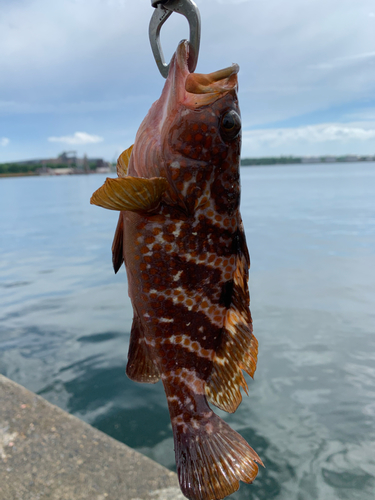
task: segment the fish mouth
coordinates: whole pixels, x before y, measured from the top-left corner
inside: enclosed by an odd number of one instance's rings
[[[176,58],[174,67],[170,72],[176,72],[174,80],[183,95],[183,100],[185,105],[195,108],[212,103],[226,94],[230,92],[236,92],[238,87],[238,80],[237,75],[239,71],[239,64],[233,64],[226,68],[208,74],[190,73],[188,65],[189,57],[189,43],[185,40],[179,43],[176,53]]]

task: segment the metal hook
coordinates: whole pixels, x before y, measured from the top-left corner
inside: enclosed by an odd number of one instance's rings
[[[201,26],[200,14],[197,6],[193,0],[151,0],[151,3],[155,10],[152,16],[149,27],[149,36],[152,50],[155,60],[160,72],[165,79],[168,76],[170,64],[166,64],[163,53],[160,41],[160,29],[174,11],[186,17],[189,24],[189,59],[188,63],[190,72],[194,71],[197,65],[199,51]]]

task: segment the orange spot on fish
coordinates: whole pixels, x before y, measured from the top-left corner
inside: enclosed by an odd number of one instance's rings
[[[210,149],[212,144],[212,136],[207,136],[204,143],[204,146],[206,149]]]
[[[178,178],[180,173],[179,169],[175,168],[171,168],[171,176],[173,180],[179,179]]]
[[[168,241],[166,242],[172,243],[174,240],[175,239],[173,235],[171,234],[163,234],[163,240]]]
[[[144,241],[145,241],[146,244],[151,244],[155,241],[155,237],[153,236],[149,236],[147,237],[146,237]]]

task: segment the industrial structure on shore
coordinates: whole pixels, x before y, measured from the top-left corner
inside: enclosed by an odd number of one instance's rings
[[[57,158],[53,158],[29,160],[0,164],[0,175],[57,175],[78,174],[101,173],[108,173],[115,170],[114,166],[101,158],[89,158],[85,154],[83,158],[79,158],[76,151],[67,151],[61,153]]]

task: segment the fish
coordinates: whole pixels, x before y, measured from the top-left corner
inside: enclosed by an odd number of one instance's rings
[[[242,401],[241,388],[248,393],[243,371],[253,377],[257,361],[258,343],[253,333],[249,301],[248,278],[250,262],[240,210],[240,185],[239,172],[241,141],[241,122],[237,91],[239,65],[233,64],[227,68],[209,74],[189,73],[189,43],[182,40],[173,56],[168,77],[160,97],[151,107],[137,132],[134,144],[120,155],[117,164],[117,178],[110,178],[92,195],[91,203],[120,213],[112,247],[113,264],[115,272],[125,263],[128,281],[128,291],[134,311],[126,371],[129,378],[137,382],[152,383],[162,380],[167,399],[173,432],[177,473],[182,493],[191,500],[219,500],[239,489],[239,482],[252,483],[256,476],[261,459],[245,440],[211,409],[209,403],[232,414]]]

